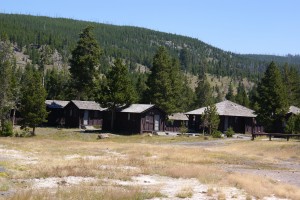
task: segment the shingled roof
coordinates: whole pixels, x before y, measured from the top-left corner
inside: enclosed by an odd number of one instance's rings
[[[156,105],[150,104],[131,104],[130,106],[120,111],[120,112],[129,113],[142,113],[155,106]]]
[[[253,110],[249,109],[245,107],[235,103],[228,100],[226,100],[219,103],[215,104],[217,109],[218,114],[221,116],[231,116],[248,117],[256,117]],[[203,107],[186,113],[188,115],[201,115],[203,114],[206,107]]]
[[[297,114],[295,115],[300,114],[300,108],[299,108],[295,106],[290,106],[289,108],[289,112],[287,113]]]
[[[77,109],[84,110],[97,110],[101,111],[106,110],[100,106],[100,104],[94,101],[85,101],[73,100],[70,102],[72,102],[79,108]]]
[[[53,109],[60,108],[64,108],[69,102],[70,101],[55,100],[46,100],[45,102],[47,107],[50,108],[55,108]]]

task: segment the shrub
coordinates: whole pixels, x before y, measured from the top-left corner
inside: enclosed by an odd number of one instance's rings
[[[226,136],[228,137],[232,137],[235,133],[232,127],[229,127],[226,132]]]
[[[13,127],[11,122],[9,121],[5,121],[3,124],[2,130],[0,132],[0,136],[9,137],[7,136],[12,136],[13,134]]]
[[[215,138],[221,138],[222,137],[222,133],[219,131],[216,130],[212,132],[212,137]]]

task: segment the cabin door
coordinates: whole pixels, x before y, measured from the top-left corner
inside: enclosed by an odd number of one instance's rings
[[[83,121],[83,125],[88,125],[89,111],[87,110],[85,110],[84,113]]]
[[[227,131],[228,127],[228,116],[225,116],[224,123],[224,131]]]
[[[159,131],[159,130],[160,116],[158,115],[154,115],[154,131]]]

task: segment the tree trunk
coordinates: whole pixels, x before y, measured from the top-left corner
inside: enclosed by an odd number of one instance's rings
[[[15,122],[15,118],[16,108],[14,108],[13,110],[12,123],[14,129]]]
[[[31,135],[34,136],[35,136],[35,128],[37,127],[33,126],[33,130]]]

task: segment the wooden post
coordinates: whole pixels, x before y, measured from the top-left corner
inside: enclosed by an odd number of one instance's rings
[[[271,141],[271,139],[272,135],[270,133],[269,135],[269,141]]]

